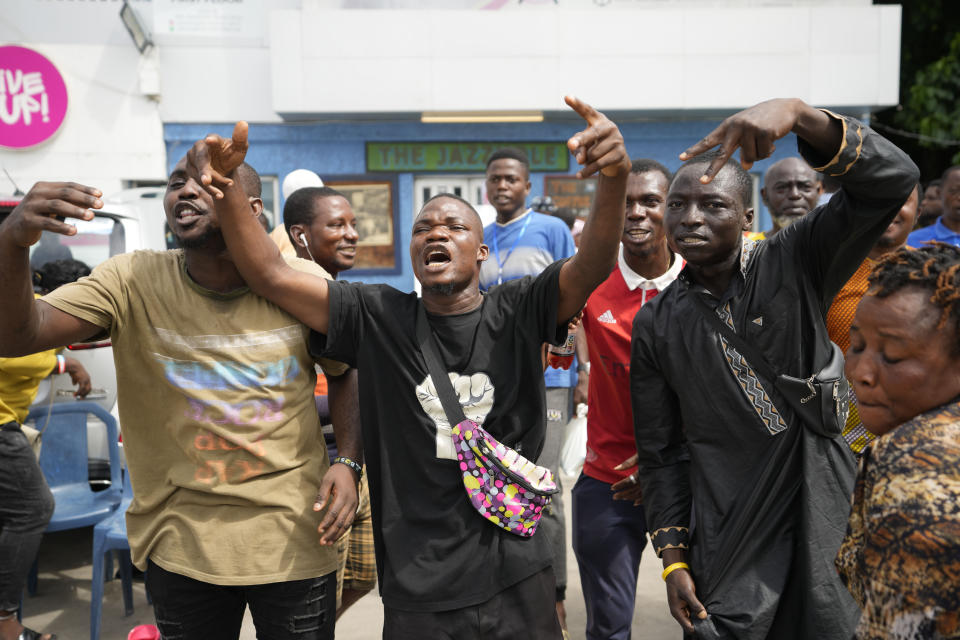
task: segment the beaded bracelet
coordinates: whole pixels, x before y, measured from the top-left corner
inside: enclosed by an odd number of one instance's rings
[[[664,569],[662,573],[662,578],[665,582],[670,573],[677,569],[683,568],[689,570],[690,568],[688,564],[684,562],[677,562],[671,564]]]
[[[362,466],[355,461],[347,457],[343,456],[339,456],[333,459],[333,464],[340,463],[345,465],[351,468],[358,474],[358,478],[362,476]]]

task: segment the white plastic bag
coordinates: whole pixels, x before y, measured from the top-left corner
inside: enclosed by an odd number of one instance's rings
[[[582,403],[576,406],[576,416],[569,421],[564,429],[560,455],[560,467],[563,473],[569,476],[578,476],[583,466],[586,454],[587,438],[587,405]]]

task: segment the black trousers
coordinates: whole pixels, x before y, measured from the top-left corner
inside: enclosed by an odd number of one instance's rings
[[[207,583],[165,570],[149,560],[146,575],[146,586],[152,599],[158,628],[164,640],[236,640],[239,636],[245,607],[249,605],[259,640],[334,640],[336,594],[336,572],[310,579],[248,586],[224,586]]]
[[[553,569],[549,567],[498,593],[489,600],[481,604],[448,611],[426,613],[402,611],[385,606],[383,640],[515,640],[519,638],[542,640],[558,640],[563,636],[555,608],[556,590]]]
[[[32,448],[24,434],[16,423],[9,423],[0,427],[0,512],[0,611],[13,611],[19,607],[22,591],[30,568],[36,556],[45,529],[54,511],[54,499],[47,485]]]

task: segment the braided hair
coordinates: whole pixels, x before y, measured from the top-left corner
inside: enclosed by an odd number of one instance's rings
[[[960,327],[960,307],[957,303],[960,299],[960,248],[940,242],[930,242],[917,249],[902,249],[887,254],[880,259],[869,275],[869,289],[867,294],[883,298],[908,287],[915,287],[933,292],[928,301],[941,310],[937,329],[943,328],[948,319],[952,319],[955,328]]]

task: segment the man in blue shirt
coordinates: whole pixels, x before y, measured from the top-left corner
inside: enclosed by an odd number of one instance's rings
[[[960,165],[956,165],[947,169],[942,176],[941,183],[942,214],[937,219],[935,223],[930,226],[919,229],[908,236],[907,245],[916,248],[921,247],[925,242],[937,241],[960,246]]]
[[[496,221],[484,228],[484,242],[490,249],[490,258],[481,265],[480,287],[484,292],[500,283],[530,275],[534,277],[555,261],[572,256],[576,251],[569,227],[558,218],[533,211],[526,206],[526,199],[530,192],[529,163],[525,152],[516,148],[503,148],[492,153],[487,162],[486,175],[487,198],[497,211]],[[573,390],[577,382],[576,364],[568,370],[548,367],[545,372],[547,419],[546,439],[538,463],[551,469],[559,486],[560,480],[558,473],[560,446],[563,429],[571,415]],[[557,493],[541,522],[541,529],[550,538],[557,584],[557,610],[561,625],[565,629],[566,546],[563,502]]]
[[[493,153],[488,160],[486,172],[487,198],[497,211],[496,222],[484,227],[484,241],[490,247],[491,257],[481,268],[480,287],[484,291],[499,283],[529,275],[537,275],[553,262],[573,255],[575,248],[568,227],[557,218],[532,211],[525,204],[530,191],[529,166],[526,154],[521,149],[503,148]]]

